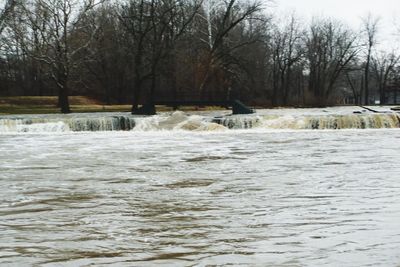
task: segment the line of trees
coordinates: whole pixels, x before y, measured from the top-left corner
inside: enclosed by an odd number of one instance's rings
[[[382,103],[397,103],[400,81],[400,52],[378,51],[379,35],[379,19],[369,15],[362,20],[363,30],[356,32],[337,20],[328,18],[314,18],[311,23],[305,25],[295,13],[279,17],[268,14],[268,2],[259,0],[159,0],[8,0],[3,3],[0,13],[0,95],[57,95],[62,113],[70,112],[68,95],[85,95],[96,98],[107,104],[132,104],[132,112],[138,112],[141,105],[151,105],[160,100],[223,100],[237,98],[254,105],[273,106],[322,106],[336,104],[371,104],[378,100]]]

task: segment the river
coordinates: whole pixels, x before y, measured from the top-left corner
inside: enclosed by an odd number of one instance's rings
[[[293,117],[284,116],[284,120],[289,120],[292,128],[262,127],[226,130],[211,122],[205,126],[191,116],[190,131],[184,127],[178,130],[152,118],[142,118],[131,131],[74,132],[54,118],[51,122],[41,121],[41,128],[31,122],[27,124],[3,122],[3,131],[0,135],[0,266],[9,266],[265,266],[400,266],[400,129],[366,129],[314,130],[293,128]],[[181,114],[165,116],[182,126]],[[193,125],[201,126],[204,131],[193,131]],[[156,125],[161,129],[156,130],[148,125]]]

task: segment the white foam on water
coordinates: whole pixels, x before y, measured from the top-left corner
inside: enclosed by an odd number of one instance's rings
[[[132,130],[137,131],[177,131],[181,130],[188,131],[217,131],[226,130],[226,128],[222,125],[212,122],[212,117],[206,117],[198,115],[187,115],[183,112],[177,111],[171,114],[166,114],[140,118],[136,119],[136,127]]]
[[[362,114],[340,115],[296,116],[287,115],[280,117],[263,117],[262,122],[260,127],[270,129],[313,129],[324,130],[331,129],[335,130],[338,129],[371,129],[394,128],[400,128],[400,117],[394,113],[392,114]]]
[[[0,116],[0,133],[20,132],[24,133],[35,132],[48,132],[117,131],[149,132],[154,131],[188,131],[213,132],[218,131],[255,129],[268,131],[291,130],[328,130],[351,129],[379,129],[400,128],[400,114],[394,112],[374,113],[355,107],[340,107],[325,109],[284,109],[258,110],[256,114],[244,115],[227,115],[222,112],[194,113],[189,114],[179,111],[171,113],[163,113],[153,116],[134,116],[129,114],[115,113],[58,115],[52,115]]]
[[[73,114],[75,115],[67,116],[41,115],[37,117],[31,115],[27,115],[26,118],[8,116],[6,117],[0,118],[0,133],[27,133],[31,132],[35,133],[42,132],[44,133],[49,132],[78,132],[87,131],[91,132],[96,131],[114,131],[129,130],[133,129],[135,125],[135,121],[133,118],[126,116],[108,116],[93,114]]]
[[[297,118],[291,115],[284,115],[286,116],[278,117],[274,117],[264,118],[262,121],[262,128],[275,129],[307,129],[307,123],[305,118],[303,117]]]
[[[17,125],[17,132],[32,132],[36,133],[41,132],[69,132],[71,131],[69,126],[63,122],[59,121],[61,122],[50,122],[37,124],[23,125]]]
[[[68,124],[61,121],[55,122],[36,121],[17,119],[18,120],[8,119],[0,119],[0,133],[6,133],[11,132],[24,133],[31,132],[35,133],[42,132],[51,132],[49,133],[58,132],[70,132],[71,130]]]

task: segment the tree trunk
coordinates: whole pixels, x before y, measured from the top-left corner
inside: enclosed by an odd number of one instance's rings
[[[272,106],[276,107],[278,104],[278,90],[279,92],[278,86],[279,82],[278,81],[278,74],[276,68],[276,66],[274,66],[273,75],[273,89],[272,102]]]
[[[386,102],[385,89],[386,85],[381,85],[380,92],[380,105],[382,105],[386,104]]]
[[[206,73],[201,83],[199,88],[199,92],[201,100],[205,100],[205,96],[206,92],[205,91],[205,87],[208,82],[210,78],[211,74],[210,75],[211,70],[208,68],[206,71]]]
[[[280,103],[284,105],[285,106],[286,104],[285,99],[286,91],[285,93],[286,88],[285,85],[285,71],[283,70],[281,70],[280,79],[280,94],[279,99],[280,97]]]
[[[364,88],[364,78],[362,75],[361,79],[360,88],[360,92],[358,104],[362,104],[362,100]]]
[[[66,82],[64,82],[63,81],[62,86],[59,87],[59,91],[58,100],[61,113],[66,114],[71,113],[69,102],[68,93],[68,88]]]
[[[142,88],[142,82],[140,77],[135,77],[134,87],[133,94],[133,98],[132,109],[132,113],[136,113],[136,112],[138,109],[140,98]]]
[[[288,65],[288,67],[286,75],[286,81],[284,87],[284,104],[286,107],[289,103],[290,84],[291,78],[291,69]]]
[[[178,86],[177,75],[177,70],[176,59],[175,55],[170,55],[169,62],[170,62],[169,73],[170,84],[172,91],[172,96],[173,100],[178,100],[178,91],[177,84]]]
[[[346,73],[346,77],[349,84],[352,90],[353,95],[354,99],[354,104],[356,105],[360,104],[358,102],[358,95],[355,87],[348,73]]]
[[[151,80],[151,84],[149,97],[147,101],[147,104],[149,104],[153,105],[155,100],[156,81],[156,72],[155,68],[152,68]]]
[[[143,78],[142,77],[143,53],[142,55],[143,49],[143,40],[141,39],[138,44],[138,51],[135,56],[134,61],[135,65],[134,66],[135,70],[134,85],[133,92],[133,96],[132,113],[136,113],[138,110],[139,103],[141,95]]]
[[[365,68],[365,80],[364,84],[365,90],[364,88],[365,97],[365,101],[364,99],[365,105],[368,105],[369,103],[369,69],[371,57],[371,47],[370,47],[368,52],[366,65]]]

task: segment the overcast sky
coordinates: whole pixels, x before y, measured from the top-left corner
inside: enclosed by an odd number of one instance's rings
[[[345,22],[350,25],[355,29],[359,29],[360,25],[360,17],[365,16],[368,12],[381,17],[380,27],[381,37],[385,38],[387,42],[392,42],[396,39],[393,35],[395,31],[395,23],[396,17],[400,24],[400,0],[275,0],[274,6],[280,11],[296,10],[298,14],[306,19],[310,19],[313,15],[322,16],[328,16],[337,18]]]

